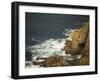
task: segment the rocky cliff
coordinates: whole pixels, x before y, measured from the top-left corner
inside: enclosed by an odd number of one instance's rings
[[[86,24],[82,24],[84,25],[75,31],[74,32],[73,31],[71,35],[72,41],[66,41],[64,49],[66,54],[77,55],[77,54],[81,54],[82,56],[79,61],[79,65],[85,65],[89,64],[89,23],[84,23]]]

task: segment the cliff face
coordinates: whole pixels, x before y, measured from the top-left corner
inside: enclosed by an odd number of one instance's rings
[[[89,64],[89,23],[85,23],[85,24],[74,32],[73,31],[71,35],[72,41],[66,41],[64,49],[66,54],[70,54],[74,55],[78,54],[82,54],[82,56],[79,62],[79,64],[85,65]],[[68,42],[70,42],[69,44],[68,46]]]
[[[79,44],[85,44],[89,30],[88,32],[88,24],[84,24],[81,28],[76,30],[76,31],[72,33],[72,47],[75,49],[79,48]]]
[[[80,64],[86,65],[84,64],[89,64],[89,32],[88,32],[86,40],[85,46],[82,52],[82,58],[80,60]]]

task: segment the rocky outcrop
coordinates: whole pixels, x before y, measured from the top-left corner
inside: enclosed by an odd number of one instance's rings
[[[89,64],[89,23],[84,23],[86,24],[82,24],[84,25],[75,31],[74,32],[73,31],[71,35],[72,41],[66,41],[64,49],[66,54],[76,55],[77,54],[82,54],[82,56],[80,60],[79,64],[85,65]]]
[[[52,56],[50,57],[49,57],[43,60],[45,61],[41,62],[33,62],[34,65],[40,65],[40,67],[51,67],[64,66],[64,60],[62,56]]]

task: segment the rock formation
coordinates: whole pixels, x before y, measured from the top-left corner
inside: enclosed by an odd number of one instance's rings
[[[52,56],[48,58],[43,62],[43,66],[46,67],[51,67],[64,66],[64,61],[62,56]]]
[[[89,23],[85,23],[85,24],[74,32],[73,31],[71,35],[72,41],[66,41],[64,49],[66,54],[76,55],[77,54],[82,54],[82,56],[79,62],[79,65],[85,65],[89,64]]]
[[[82,56],[80,60],[80,64],[84,65],[89,64],[89,32],[88,32],[86,41],[84,49],[82,51]]]

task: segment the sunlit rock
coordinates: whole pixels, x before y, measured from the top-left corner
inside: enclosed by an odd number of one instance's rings
[[[77,31],[72,32],[71,36],[72,40],[73,41],[66,41],[64,48],[66,54],[77,55],[77,54],[81,54],[82,56],[80,60],[80,64],[89,64],[89,23],[84,23],[86,24],[82,24],[84,25],[78,29],[77,30]]]

